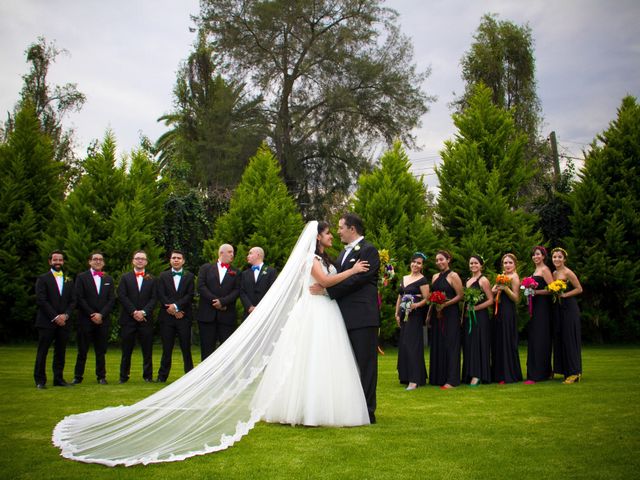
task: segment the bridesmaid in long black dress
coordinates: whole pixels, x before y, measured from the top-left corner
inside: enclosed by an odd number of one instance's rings
[[[524,384],[532,384],[549,379],[552,373],[551,362],[552,341],[551,322],[551,298],[545,287],[553,281],[552,273],[545,263],[547,252],[544,246],[535,246],[532,252],[532,259],[535,266],[535,270],[532,276],[538,284],[534,295],[529,299],[532,303],[532,314],[528,324],[527,378]]]
[[[572,270],[565,266],[567,252],[561,248],[554,248],[552,252],[552,261],[556,269],[553,273],[554,280],[563,280],[573,287],[560,295],[560,299],[555,303],[556,316],[559,326],[561,345],[562,365],[565,378],[563,383],[570,384],[581,381],[582,375],[581,346],[581,326],[580,313],[576,298],[583,290],[578,278]]]
[[[452,256],[448,251],[439,250],[436,256],[436,265],[440,272],[432,277],[432,292],[441,291],[445,293],[447,301],[438,307],[433,306],[430,310],[430,319],[432,340],[431,344],[429,373],[431,385],[440,385],[442,389],[450,389],[460,384],[460,346],[461,342],[460,321],[460,310],[458,304],[463,297],[463,289],[462,282],[458,274],[448,269]]]
[[[466,287],[478,289],[484,293],[484,299],[474,306],[467,305],[467,310],[463,327],[463,354],[462,381],[472,386],[491,382],[490,348],[491,344],[491,327],[488,309],[494,302],[489,280],[481,273],[484,261],[479,255],[472,255],[469,260],[469,268],[472,275],[466,282]],[[470,318],[468,309],[474,308],[475,316]]]
[[[494,285],[492,290],[496,296],[496,300],[498,312],[495,317],[494,338],[492,351],[493,363],[492,368],[493,380],[500,384],[511,383],[522,381],[522,373],[518,350],[518,333],[517,326],[516,305],[519,299],[519,292],[520,280],[516,270],[516,256],[507,252],[502,258],[503,274],[510,278],[510,285]]]
[[[400,383],[407,385],[406,390],[413,390],[426,384],[427,376],[424,355],[424,338],[423,327],[426,315],[426,304],[429,294],[429,288],[428,281],[422,273],[423,265],[426,257],[422,252],[417,252],[411,257],[410,274],[403,277],[399,290],[395,311],[395,318],[400,331],[397,367]],[[407,297],[412,297],[408,313],[405,306]]]

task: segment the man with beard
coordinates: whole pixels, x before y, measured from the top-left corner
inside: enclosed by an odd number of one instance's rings
[[[38,277],[36,284],[36,299],[38,310],[35,325],[38,331],[38,343],[34,374],[37,389],[46,389],[46,359],[50,345],[54,343],[54,356],[52,364],[54,386],[71,386],[63,377],[66,349],[70,328],[69,318],[74,307],[74,285],[70,278],[66,277],[62,270],[64,263],[64,254],[60,251],[53,251],[47,259],[51,269],[46,273]]]

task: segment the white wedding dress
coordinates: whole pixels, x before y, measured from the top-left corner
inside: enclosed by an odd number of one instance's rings
[[[260,303],[230,338],[198,366],[173,383],[133,405],[112,407],[65,417],[54,429],[52,442],[60,448],[63,457],[79,461],[114,466],[176,461],[228,448],[248,433],[259,420],[297,424],[336,426],[369,424],[365,401],[345,327],[336,303],[325,297],[309,295],[308,289],[316,242],[317,225],[315,221],[307,224],[281,273]]]
[[[311,295],[306,288],[292,311],[292,319],[285,326],[254,399],[254,406],[267,405],[262,420],[273,423],[301,424],[311,426],[325,425],[330,426],[356,426],[369,424],[369,416],[353,352],[341,314],[337,303],[326,296]],[[336,274],[336,269],[331,265],[328,274]],[[311,283],[316,281],[311,277]]]

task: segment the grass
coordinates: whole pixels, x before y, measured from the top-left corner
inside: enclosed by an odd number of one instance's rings
[[[108,386],[97,385],[92,375],[93,358],[90,354],[85,382],[73,388],[35,389],[32,378],[35,345],[0,347],[0,413],[0,479],[119,479],[312,478],[369,479],[406,478],[411,479],[506,478],[640,478],[640,348],[632,346],[616,347],[588,347],[583,350],[584,381],[575,385],[562,385],[560,379],[535,385],[484,385],[474,389],[464,386],[448,392],[430,386],[408,393],[396,382],[396,351],[390,349],[380,360],[377,424],[367,427],[337,429],[296,427],[261,424],[229,450],[174,463],[112,468],[64,460],[50,442],[54,425],[65,415],[108,406],[132,403],[160,389],[160,385],[142,383],[140,350],[135,351],[129,384],[117,385],[119,353],[114,346],[107,355]],[[75,350],[71,347],[67,353],[66,378],[71,381]],[[181,361],[176,351],[171,381],[180,374]],[[160,345],[154,346],[154,368],[159,367]],[[522,363],[526,363],[526,350],[521,347]]]

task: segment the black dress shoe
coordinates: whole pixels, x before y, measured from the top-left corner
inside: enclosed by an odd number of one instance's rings
[[[82,383],[83,378],[74,377],[71,383],[74,385],[76,385]]]
[[[36,383],[36,388],[39,389],[45,389],[47,388],[45,384],[43,383],[38,383],[37,385]]]
[[[99,380],[98,378],[98,383],[102,385],[106,385],[107,383],[106,379],[104,378],[100,378]]]
[[[72,384],[65,381],[66,380],[62,380],[60,381],[54,382],[54,386],[66,387],[70,387],[74,386]]]
[[[156,381],[156,383],[166,383],[167,381],[167,379],[166,378],[162,378],[158,377]]]
[[[118,383],[120,384],[124,384],[128,382],[128,379],[123,379],[121,378]]]
[[[151,378],[144,378],[144,382],[149,383],[153,383],[153,379]]]

